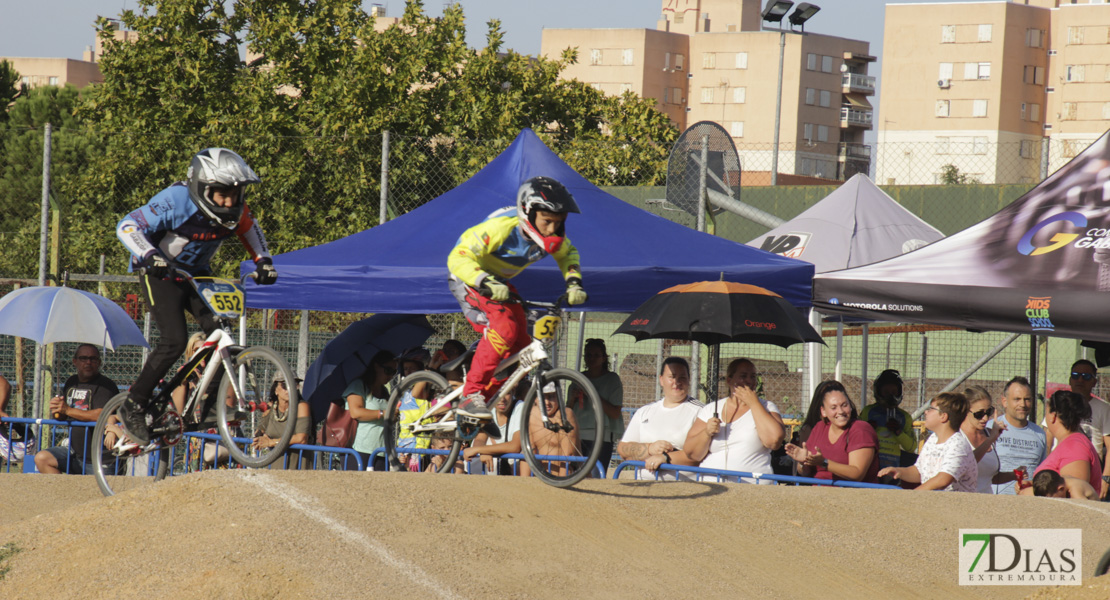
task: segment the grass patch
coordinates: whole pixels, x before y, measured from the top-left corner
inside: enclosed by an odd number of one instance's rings
[[[0,546],[0,580],[4,579],[12,567],[8,563],[7,565],[8,560],[23,550],[14,543],[10,543]]]

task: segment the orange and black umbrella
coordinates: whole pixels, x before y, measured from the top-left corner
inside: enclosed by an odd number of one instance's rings
[[[634,311],[615,332],[632,335],[637,341],[653,338],[693,340],[708,345],[727,343],[762,343],[778,345],[785,348],[797,343],[812,342],[824,344],[822,337],[808,322],[801,312],[780,296],[761,287],[724,281],[713,281],[679,285],[663,290],[648,300]]]

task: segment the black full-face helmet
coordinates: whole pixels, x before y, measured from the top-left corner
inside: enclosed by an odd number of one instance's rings
[[[877,401],[884,401],[893,406],[899,405],[902,399],[903,389],[903,381],[898,371],[893,369],[886,369],[873,381],[873,389],[874,395]],[[884,388],[891,385],[896,385],[898,389],[890,395],[885,395],[882,393]]]
[[[238,223],[243,211],[246,185],[260,183],[260,179],[239,155],[232,151],[222,148],[208,148],[195,155],[190,164],[187,175],[187,185],[190,197],[201,212],[213,222],[227,229],[233,229]],[[232,207],[221,207],[214,202],[212,194],[214,188],[231,188],[238,187],[238,198]]]
[[[550,254],[558,250],[565,236],[565,222],[554,235],[544,236],[537,230],[535,222],[537,211],[541,210],[554,213],[580,213],[578,206],[569,191],[559,182],[549,177],[539,176],[527,180],[518,188],[517,201],[517,209],[520,229],[526,236]]]

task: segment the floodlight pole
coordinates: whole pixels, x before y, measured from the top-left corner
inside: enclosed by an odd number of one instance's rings
[[[771,185],[776,187],[778,169],[782,96],[786,31],[781,28],[781,21],[780,24],[780,52],[778,66],[777,91],[773,143],[771,173]]]

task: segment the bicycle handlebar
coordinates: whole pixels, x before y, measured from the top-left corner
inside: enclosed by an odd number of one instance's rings
[[[524,299],[519,293],[510,291],[509,299],[501,302],[520,304],[527,307],[554,309],[562,309],[566,304],[568,296],[565,292],[553,302],[532,301]],[[478,289],[478,294],[486,298],[491,298],[492,292],[487,289]]]

